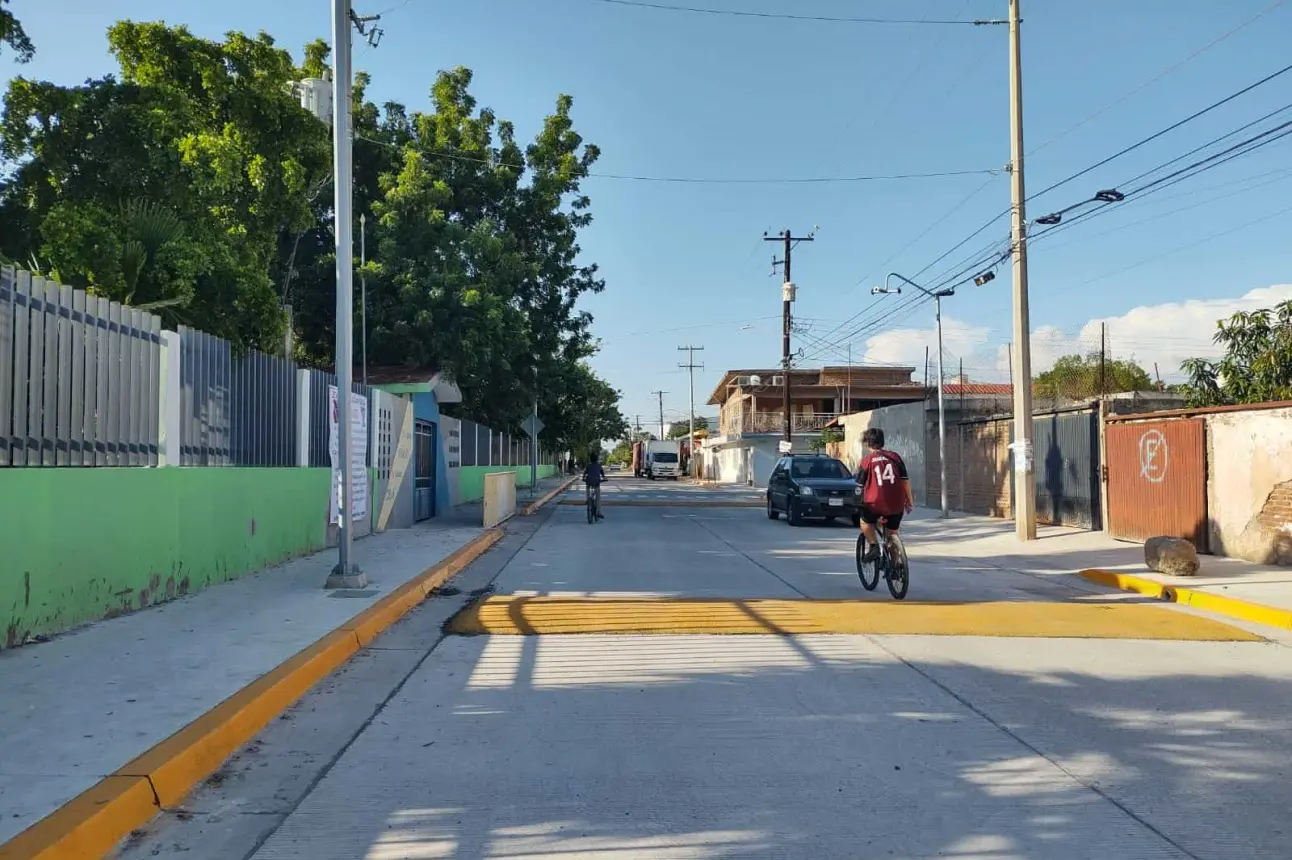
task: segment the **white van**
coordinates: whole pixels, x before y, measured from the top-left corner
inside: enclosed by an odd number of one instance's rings
[[[653,480],[657,478],[670,478],[677,480],[682,475],[681,454],[681,440],[658,440],[648,442],[646,445],[644,473],[648,479]]]

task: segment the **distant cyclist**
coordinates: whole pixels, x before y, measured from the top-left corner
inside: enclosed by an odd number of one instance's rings
[[[588,494],[595,499],[596,519],[604,519],[601,509],[601,484],[607,480],[606,472],[598,461],[597,453],[591,453],[582,477],[587,489]]]
[[[868,451],[859,466],[855,481],[862,487],[861,521],[860,526],[867,543],[863,561],[874,562],[880,557],[874,525],[883,518],[890,533],[897,534],[904,513],[913,510],[914,498],[905,463],[897,453],[885,449],[885,437],[882,428],[870,428],[864,432],[862,440]]]

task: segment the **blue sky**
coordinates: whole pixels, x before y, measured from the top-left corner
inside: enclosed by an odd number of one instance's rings
[[[355,11],[384,13],[381,47],[358,49],[355,66],[374,74],[373,96],[423,108],[436,70],[463,64],[475,70],[474,94],[528,138],[561,92],[574,96],[576,127],[604,151],[597,172],[716,179],[780,179],[996,169],[1010,158],[1005,27],[895,26],[809,22],[668,12],[590,0],[370,0]],[[798,247],[793,261],[806,360],[841,364],[847,342],[855,360],[919,364],[932,334],[931,307],[894,314],[867,331],[830,330],[856,314],[905,300],[869,295],[888,269],[913,275],[1009,204],[1007,176],[974,175],[937,179],[809,184],[686,184],[589,179],[596,221],[582,242],[586,257],[601,264],[609,288],[587,303],[605,347],[594,363],[623,392],[625,413],[657,416],[652,390],[665,388],[666,417],[684,416],[687,384],[677,345],[703,344],[706,370],[695,375],[701,404],[726,367],[773,367],[779,360],[780,279],[768,276],[772,248],[763,231],[818,229],[816,243]],[[1031,313],[1038,367],[1058,354],[1095,345],[1104,319],[1114,353],[1172,372],[1181,357],[1205,351],[1215,317],[1292,296],[1292,212],[1289,142],[1281,142],[1034,246],[1031,257]],[[1024,5],[1025,126],[1029,191],[1035,192],[1283,66],[1292,40],[1292,4],[1260,0],[1090,0],[1063,4],[1031,0]],[[12,0],[38,48],[37,60],[22,68],[0,58],[0,72],[73,83],[114,70],[103,35],[110,22],[124,17],[182,23],[202,35],[265,29],[290,49],[329,33],[330,4],[324,0]],[[1028,205],[1032,218],[1117,184],[1292,101],[1292,74]],[[945,303],[946,360],[979,380],[1006,375],[1001,351],[1011,335],[1009,267],[985,288],[964,287]],[[817,15],[947,19],[1005,17],[1006,0],[697,0],[680,5]],[[928,275],[1008,233],[1003,219]],[[1273,5],[1268,13],[1183,63],[1178,63]],[[968,196],[961,209],[911,243]]]

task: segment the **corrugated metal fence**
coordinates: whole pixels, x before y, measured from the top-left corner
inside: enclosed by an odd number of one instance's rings
[[[310,466],[321,467],[331,467],[330,442],[329,387],[336,385],[336,374],[310,369],[309,376],[310,392],[309,396],[310,412],[309,430],[310,434]],[[374,389],[358,383],[352,383],[352,395],[363,397],[368,400],[369,428],[369,440],[368,463],[372,462],[371,449],[374,424]]]
[[[294,362],[253,351],[236,356],[229,342],[197,330],[181,327],[181,441],[180,465],[188,466],[292,467],[296,465],[296,417],[297,369]]]
[[[0,269],[0,466],[155,466],[158,460],[161,327],[160,318],[12,268]]]

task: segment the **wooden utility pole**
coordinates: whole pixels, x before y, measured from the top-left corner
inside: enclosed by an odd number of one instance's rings
[[[688,448],[689,456],[693,456],[695,426],[694,421],[694,370],[698,368],[704,370],[704,365],[694,363],[694,352],[704,350],[704,346],[688,346],[678,346],[678,351],[687,351],[689,356],[687,364],[679,364],[680,368],[688,371],[689,377],[689,439]]]
[[[784,278],[782,291],[783,309],[783,341],[782,345],[783,393],[782,398],[785,442],[792,443],[793,436],[791,403],[791,344],[792,304],[795,298],[796,288],[792,280],[791,260],[793,247],[799,241],[814,241],[814,234],[795,238],[788,229],[778,236],[764,236],[764,241],[776,241],[783,242],[783,259],[777,260],[773,256],[773,270],[778,265],[782,265]]]
[[[1012,370],[1016,381],[1013,387],[1014,434],[1013,450],[1014,470],[1014,495],[1013,506],[1017,537],[1024,541],[1036,540],[1036,507],[1033,450],[1032,389],[1026,234],[1023,127],[1023,109],[1020,22],[1020,0],[1009,0],[1009,77],[1010,87],[1013,309],[1013,341],[1015,357]]]

